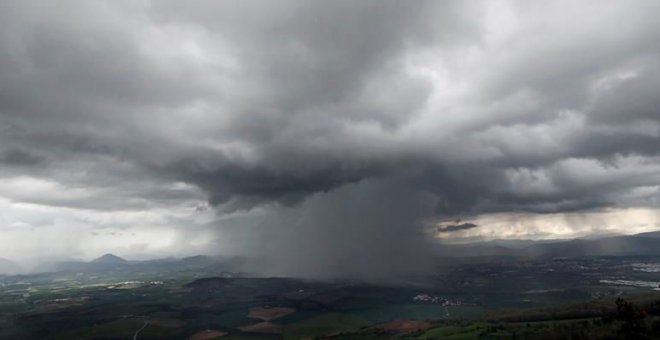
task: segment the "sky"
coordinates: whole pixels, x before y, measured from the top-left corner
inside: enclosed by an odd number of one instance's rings
[[[657,1],[349,1],[81,1],[33,2],[2,0],[0,6],[0,257],[15,259],[93,258],[107,252],[134,258],[199,254],[232,254],[262,258],[264,269],[275,274],[360,275],[367,267],[374,276],[424,265],[428,248],[442,242],[505,239],[552,239],[642,232],[660,229],[660,49]],[[436,230],[468,223],[476,227]]]

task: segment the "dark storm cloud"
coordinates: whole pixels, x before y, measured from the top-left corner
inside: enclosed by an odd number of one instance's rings
[[[7,149],[0,153],[0,163],[9,166],[28,166],[43,165],[46,161],[44,158],[32,153],[31,151],[27,151],[19,148],[11,148]]]
[[[347,183],[356,182],[371,175],[367,169],[358,169],[353,173],[347,170],[343,171],[333,171],[329,169],[323,169],[322,172],[316,171],[310,173],[292,174],[286,173],[278,174],[262,168],[223,167],[214,171],[201,171],[190,170],[188,180],[208,191],[210,202],[215,205],[226,203],[235,195],[244,197],[250,205],[254,205],[270,201],[277,201],[284,204],[298,203],[308,195],[318,192],[328,191]],[[251,207],[244,205],[243,209]],[[250,198],[254,202],[249,202]]]
[[[221,215],[270,208],[276,230],[285,230],[286,218],[295,219],[293,230],[320,245],[323,234],[331,244],[345,242],[334,232],[382,234],[384,245],[398,237],[417,241],[416,231],[426,219],[511,211],[558,212],[658,204],[660,117],[657,89],[660,84],[657,2],[579,3],[380,1],[286,1],[275,3],[251,1],[197,1],[29,3],[5,0],[0,6],[0,172],[5,179],[39,178],[51,188],[76,189],[76,196],[38,195],[7,185],[2,197],[52,206],[110,211],[164,205],[174,201],[199,200],[202,192]],[[397,197],[424,197],[435,206],[421,213]],[[351,220],[319,223],[333,214]],[[368,242],[367,237],[356,236],[351,248]],[[393,210],[405,217],[389,222]],[[344,206],[341,200],[353,202],[359,209]],[[363,256],[375,256],[384,252],[376,250]],[[374,201],[363,207],[360,199]],[[405,238],[397,233],[412,230]]]
[[[236,56],[247,79],[251,101],[236,103],[241,110],[249,111],[249,117],[237,116],[237,124],[250,130],[248,121],[265,119],[269,123],[287,122],[293,117],[305,119],[304,115],[318,109],[348,120],[374,120],[380,124],[393,126],[407,119],[423,101],[428,88],[401,72],[397,60],[406,49],[431,42],[452,43],[467,35],[476,34],[476,25],[468,20],[460,2],[446,2],[440,6],[427,1],[404,3],[393,1],[368,1],[356,3],[351,1],[315,2],[286,1],[276,4],[267,4],[258,1],[198,2],[196,7],[173,1],[154,3],[155,17],[169,24],[186,24],[212,32],[229,45],[237,46]],[[400,101],[392,101],[395,107],[374,109],[372,103],[364,103],[361,97],[369,94],[369,84],[374,78],[394,87],[389,94],[397,97],[399,91],[403,92]],[[240,138],[245,138],[247,132],[239,130]]]
[[[609,124],[616,126],[625,125],[626,123],[643,122],[657,123],[660,118],[658,111],[660,100],[656,90],[660,87],[660,60],[653,58],[646,58],[633,64],[633,69],[630,73],[621,75],[617,83],[611,84],[605,83],[601,85],[604,89],[603,93],[598,95],[591,104],[589,117],[594,123]]]
[[[472,229],[478,227],[478,225],[471,223],[464,223],[460,224],[449,225],[442,227],[438,227],[437,232],[443,233],[454,232],[468,229]]]

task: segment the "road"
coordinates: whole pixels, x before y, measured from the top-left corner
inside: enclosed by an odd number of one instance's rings
[[[142,327],[140,328],[134,333],[133,340],[137,340],[137,338],[139,334],[148,324],[148,322],[144,321],[143,321],[144,323]]]

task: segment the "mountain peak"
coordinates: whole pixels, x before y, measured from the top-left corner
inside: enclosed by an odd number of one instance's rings
[[[124,259],[113,254],[107,253],[93,260],[92,261],[92,262],[97,263],[124,263],[128,262]]]

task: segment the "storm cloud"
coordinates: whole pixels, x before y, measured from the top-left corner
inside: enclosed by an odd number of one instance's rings
[[[213,230],[219,249],[274,259],[264,266],[276,273],[355,276],[370,267],[369,278],[406,270],[408,262],[422,263],[426,228],[437,221],[491,214],[579,213],[634,208],[658,208],[660,193],[660,102],[656,93],[660,83],[659,3],[654,1],[533,3],[521,1],[285,1],[273,3],[254,1],[136,1],[128,3],[104,1],[69,1],[42,3],[3,1],[0,5],[0,177],[0,195],[6,210],[0,228],[9,229],[56,225],[58,213],[111,214],[121,228],[131,228],[136,210],[159,216],[158,223],[147,222],[139,224],[175,226],[183,232],[173,243],[190,245],[191,230]],[[19,204],[50,208],[44,218],[25,218]],[[92,226],[112,227],[107,218],[84,219]]]
[[[452,224],[442,227],[438,227],[437,232],[443,233],[454,232],[478,227],[479,226],[473,223],[463,223],[459,224]]]

